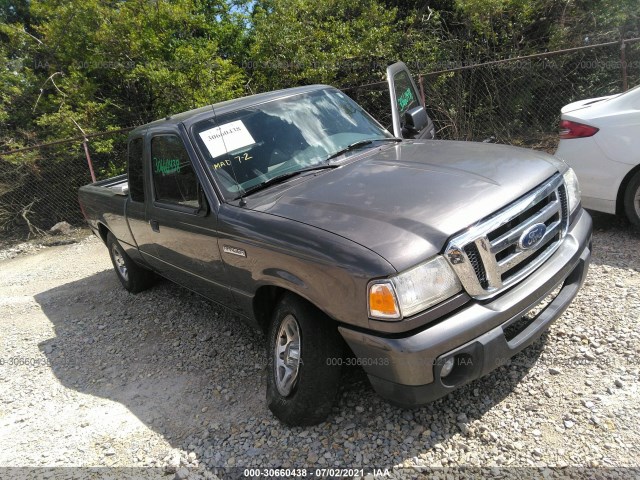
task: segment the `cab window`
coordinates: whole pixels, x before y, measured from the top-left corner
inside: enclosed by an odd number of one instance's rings
[[[187,152],[180,137],[176,135],[160,135],[152,137],[151,144],[151,160],[154,194],[156,202],[199,208],[198,181]]]
[[[143,138],[134,138],[129,142],[128,149],[128,184],[131,200],[138,202],[144,202],[144,187],[143,164]]]

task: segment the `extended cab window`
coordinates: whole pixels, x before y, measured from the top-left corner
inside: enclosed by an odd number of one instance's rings
[[[144,202],[144,190],[143,167],[143,138],[134,138],[129,142],[128,151],[128,184],[131,200],[139,202]]]
[[[176,135],[160,135],[152,138],[151,145],[151,153],[153,184],[156,201],[165,203],[199,208],[198,189],[198,181],[187,152],[181,139]]]
[[[394,75],[395,89],[396,99],[398,108],[400,115],[401,119],[406,111],[420,105],[417,94],[409,77],[407,71],[400,71]]]

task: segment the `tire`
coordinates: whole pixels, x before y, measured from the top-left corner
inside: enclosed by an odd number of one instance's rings
[[[267,402],[269,408],[277,418],[285,424],[292,426],[305,426],[318,424],[326,419],[334,406],[341,374],[343,343],[335,325],[323,314],[310,304],[296,296],[287,294],[281,300],[275,310],[268,337]],[[287,377],[287,372],[292,374]]]
[[[132,293],[137,293],[150,287],[154,280],[154,273],[141,267],[131,260],[131,258],[127,255],[114,236],[110,233],[107,234],[107,245],[112,263],[117,277],[125,289]]]
[[[631,223],[636,227],[640,229],[640,170],[632,177],[625,191],[624,198],[624,207],[626,215]]]

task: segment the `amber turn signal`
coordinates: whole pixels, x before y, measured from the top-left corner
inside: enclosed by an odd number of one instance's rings
[[[369,309],[370,315],[376,318],[394,319],[398,319],[401,317],[394,289],[391,283],[378,283],[370,285],[369,293]]]

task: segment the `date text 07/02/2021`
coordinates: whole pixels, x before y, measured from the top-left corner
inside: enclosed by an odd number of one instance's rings
[[[268,468],[248,468],[243,470],[243,476],[248,478],[277,477],[298,477],[303,478],[307,477],[316,478],[352,478],[356,476],[363,477],[367,474],[371,474],[376,478],[390,476],[390,469],[369,469],[366,471],[362,468]]]

